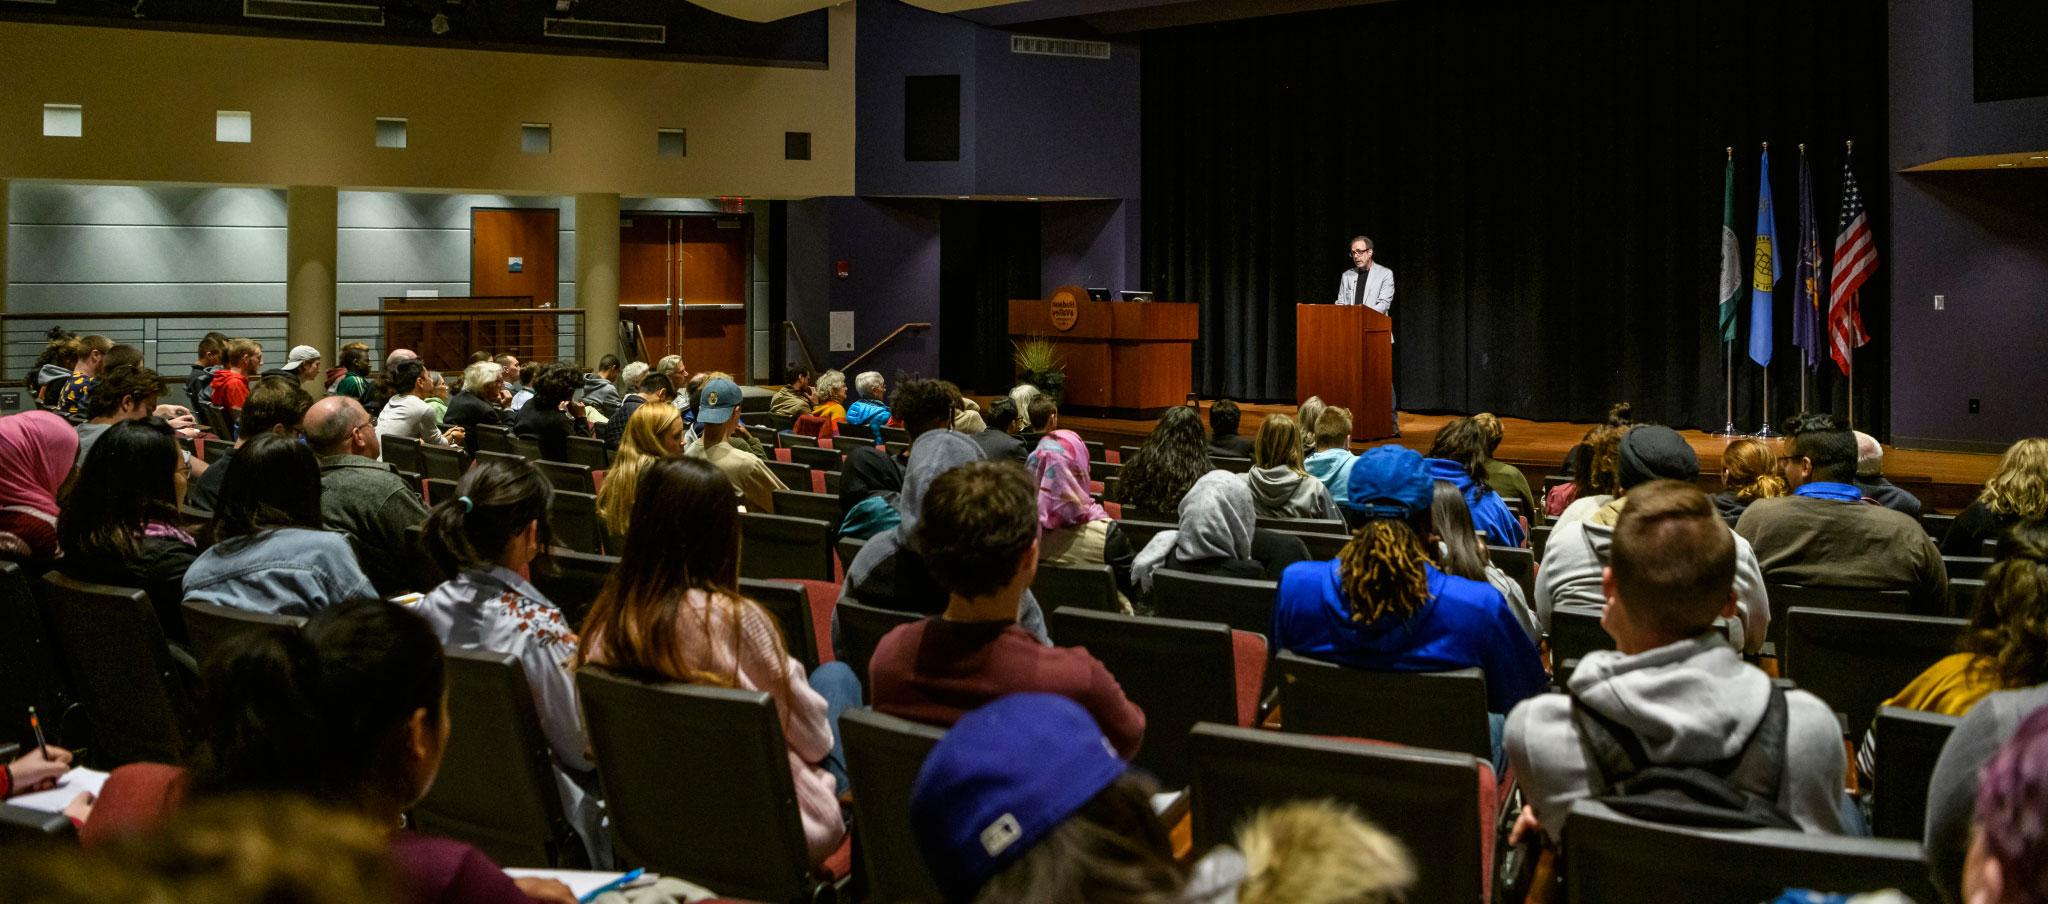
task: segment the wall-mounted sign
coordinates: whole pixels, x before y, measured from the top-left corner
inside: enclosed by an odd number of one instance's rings
[[[513,257],[508,257],[507,270],[508,273],[523,273],[523,257]]]

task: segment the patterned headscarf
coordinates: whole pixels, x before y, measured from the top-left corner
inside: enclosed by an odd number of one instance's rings
[[[1043,437],[1028,459],[1028,464],[1036,479],[1039,489],[1038,505],[1040,526],[1045,531],[1061,530],[1108,518],[1107,512],[1093,498],[1089,489],[1090,459],[1086,444],[1072,431],[1056,430]]]

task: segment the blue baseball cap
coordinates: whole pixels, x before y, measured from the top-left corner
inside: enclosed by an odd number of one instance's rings
[[[696,401],[698,410],[697,422],[704,424],[721,424],[729,421],[742,402],[742,391],[731,379],[717,378],[705,382]]]
[[[1378,519],[1404,519],[1431,506],[1434,489],[1434,478],[1420,453],[1398,445],[1383,445],[1360,453],[1351,471],[1344,502],[1348,507]]]
[[[929,753],[911,792],[910,809],[912,828],[927,868],[948,901],[970,901],[986,882],[1022,856],[1128,770],[1089,714],[1077,703],[1056,695],[1020,693],[1003,697],[963,716]]]

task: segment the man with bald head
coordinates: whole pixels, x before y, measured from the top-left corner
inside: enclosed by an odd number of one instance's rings
[[[1922,515],[1922,503],[1915,495],[1893,484],[1884,477],[1884,448],[1873,436],[1856,430],[1854,434],[1857,445],[1857,461],[1855,485],[1866,498],[1882,506],[1907,515],[1917,520]]]
[[[387,598],[409,590],[425,591],[433,588],[411,586],[409,565],[416,555],[406,540],[406,529],[424,522],[427,513],[413,489],[388,465],[376,459],[381,451],[374,420],[359,402],[347,396],[328,396],[313,404],[304,417],[305,439],[320,460],[322,488],[322,519],[325,527],[349,535],[365,572],[379,593]]]

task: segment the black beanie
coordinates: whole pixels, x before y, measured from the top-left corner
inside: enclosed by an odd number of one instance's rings
[[[1691,482],[1699,476],[1700,468],[1697,456],[1688,443],[1671,428],[1659,425],[1644,425],[1632,428],[1624,436],[1620,445],[1619,480],[1624,491],[1637,485],[1658,479],[1673,479]]]

